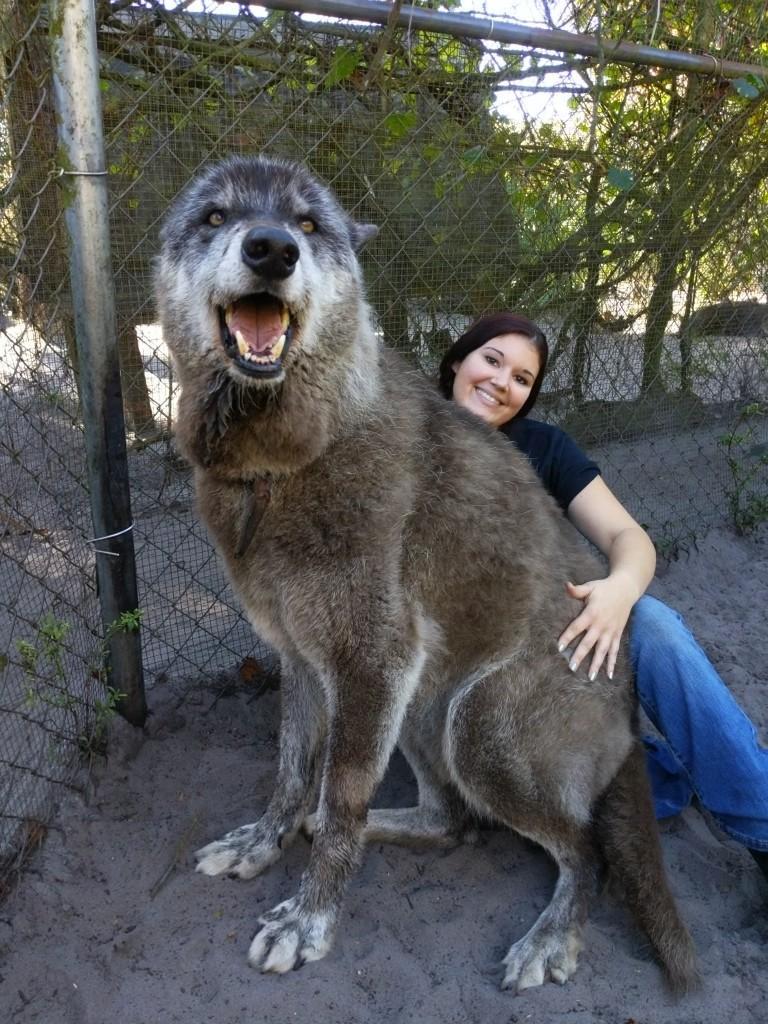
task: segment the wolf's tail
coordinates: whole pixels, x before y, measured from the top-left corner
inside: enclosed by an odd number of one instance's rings
[[[632,750],[596,807],[595,820],[597,839],[609,866],[623,887],[628,905],[648,937],[664,969],[674,993],[681,994],[697,986],[699,979],[693,942],[679,915],[665,875],[642,746],[635,740]]]

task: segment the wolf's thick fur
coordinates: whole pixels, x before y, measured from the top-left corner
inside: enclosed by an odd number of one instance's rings
[[[281,653],[282,723],[277,787],[262,817],[198,851],[198,871],[249,878],[273,863],[305,819],[315,838],[298,894],[264,915],[248,954],[252,965],[281,973],[329,951],[344,889],[366,841],[455,844],[478,816],[505,824],[542,845],[558,863],[559,877],[550,906],[506,955],[503,985],[521,989],[572,975],[601,852],[613,866],[674,987],[685,988],[696,976],[691,943],[666,885],[641,751],[634,733],[634,705],[627,658],[622,652],[613,682],[571,672],[555,641],[579,608],[565,593],[564,581],[591,579],[601,572],[521,455],[503,438],[441,397],[375,337],[354,251],[369,233],[343,212],[330,193],[301,167],[280,161],[235,158],[209,169],[183,192],[165,220],[156,288],[164,331],[182,381],[177,440],[194,467],[199,506],[255,630]],[[248,292],[273,295],[291,312],[292,336],[286,353],[263,368],[244,368],[223,338],[223,312]],[[411,809],[367,810],[397,742],[419,781],[419,805]]]

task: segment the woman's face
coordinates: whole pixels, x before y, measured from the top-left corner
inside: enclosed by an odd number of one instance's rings
[[[539,355],[533,343],[524,334],[512,333],[495,337],[473,351],[460,362],[453,364],[454,373],[453,398],[458,404],[480,417],[493,427],[499,427],[513,418],[527,400],[540,369]]]

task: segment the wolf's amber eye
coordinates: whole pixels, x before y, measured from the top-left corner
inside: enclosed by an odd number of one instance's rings
[[[214,210],[207,216],[206,222],[211,226],[218,227],[224,224],[226,218],[224,212],[220,210]]]
[[[311,234],[317,230],[317,225],[312,219],[308,218],[303,218],[299,223],[300,229],[306,234]]]

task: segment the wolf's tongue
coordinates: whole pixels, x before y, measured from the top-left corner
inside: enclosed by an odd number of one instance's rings
[[[277,300],[265,299],[255,300],[247,298],[234,302],[227,318],[227,325],[233,337],[239,330],[252,353],[263,355],[270,351],[284,332],[282,321],[282,305]]]

